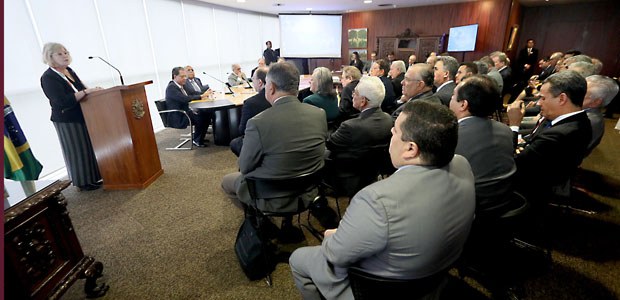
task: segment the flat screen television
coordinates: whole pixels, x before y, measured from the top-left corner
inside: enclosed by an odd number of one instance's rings
[[[450,28],[449,34],[447,52],[453,52],[474,51],[476,42],[478,28],[478,24],[469,25],[454,27]]]

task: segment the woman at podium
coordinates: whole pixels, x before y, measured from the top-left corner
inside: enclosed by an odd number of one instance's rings
[[[62,44],[56,43],[46,43],[43,48],[43,62],[50,66],[41,77],[41,86],[51,105],[51,119],[56,129],[62,149],[69,177],[75,186],[83,191],[94,190],[101,187],[101,177],[85,123],[84,117],[79,103],[87,94],[101,89],[100,87],[88,88],[83,84],[78,76],[69,66],[72,60],[70,54]]]

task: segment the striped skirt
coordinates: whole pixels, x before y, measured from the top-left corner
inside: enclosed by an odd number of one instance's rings
[[[61,123],[53,122],[58,135],[69,176],[74,186],[83,186],[87,184],[93,184],[98,182],[101,178],[94,152],[85,124],[77,123]]]

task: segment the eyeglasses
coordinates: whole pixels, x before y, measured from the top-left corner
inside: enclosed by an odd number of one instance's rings
[[[192,69],[187,69],[187,71],[195,71]]]

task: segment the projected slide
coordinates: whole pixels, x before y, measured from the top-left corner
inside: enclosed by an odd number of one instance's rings
[[[279,15],[281,39],[281,51],[280,56],[285,57],[308,58],[316,58],[320,57],[329,58],[341,58],[342,26],[342,15]]]
[[[470,25],[450,28],[449,36],[448,45],[447,51],[453,52],[468,51],[474,51],[475,47],[478,27],[478,24]]]

